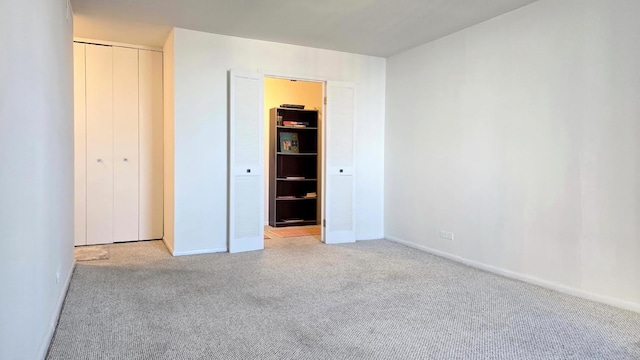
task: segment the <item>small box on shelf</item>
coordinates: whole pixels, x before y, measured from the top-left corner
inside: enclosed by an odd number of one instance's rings
[[[299,139],[297,133],[285,132],[280,132],[279,137],[280,135],[280,152],[285,153],[299,153]]]

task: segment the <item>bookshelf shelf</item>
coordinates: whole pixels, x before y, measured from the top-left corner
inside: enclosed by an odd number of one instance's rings
[[[318,110],[279,108],[272,108],[269,114],[269,132],[270,136],[269,147],[269,225],[276,227],[289,226],[314,225],[318,223],[318,136]],[[310,193],[315,193],[316,197],[304,197]],[[298,219],[295,221],[283,221],[286,219]]]
[[[315,198],[276,198],[276,201],[294,201],[313,200],[317,200],[317,198],[313,197]]]
[[[317,181],[317,179],[306,179],[308,178],[300,179],[292,179],[280,178],[276,178],[276,181]]]
[[[278,152],[277,155],[292,156],[315,156],[318,154],[316,153],[288,153]]]
[[[275,222],[275,225],[271,225],[276,227],[283,226],[295,226],[312,225],[316,225],[317,221],[312,219],[311,220],[293,221],[292,222],[280,221]]]

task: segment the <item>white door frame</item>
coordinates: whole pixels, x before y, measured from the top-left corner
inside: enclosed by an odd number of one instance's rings
[[[326,180],[325,176],[326,172],[326,124],[328,120],[326,116],[326,104],[325,100],[327,95],[326,91],[328,79],[317,77],[311,77],[303,75],[298,75],[287,73],[283,73],[259,70],[264,78],[274,78],[292,80],[311,82],[322,83],[323,89],[322,113],[321,132],[320,130],[322,147],[318,157],[321,159],[321,172],[320,176],[322,188],[320,193],[321,209],[320,219],[321,235],[321,241],[325,243],[325,214]],[[266,136],[266,127],[262,136]]]
[[[327,116],[327,103],[326,105],[328,83],[333,81],[326,78],[277,72],[269,71],[259,69],[254,73],[262,76],[262,82],[266,78],[275,78],[313,82],[319,82],[323,84],[322,120],[321,139],[322,148],[320,153],[321,159],[321,177],[322,181],[321,202],[321,241],[326,243],[326,216],[327,206],[326,201],[327,177],[326,158],[327,142],[326,131],[329,120]],[[353,233],[355,234],[357,224],[355,222],[355,214],[353,214]],[[262,128],[262,138],[266,138],[266,127]],[[354,158],[355,156],[355,136],[353,142]],[[264,248],[264,239],[262,239],[262,248]],[[262,101],[264,101],[264,92],[262,95]],[[261,216],[261,223],[265,217]],[[355,162],[353,167],[355,171]],[[262,201],[263,197],[258,201]],[[261,150],[264,151],[264,146]]]

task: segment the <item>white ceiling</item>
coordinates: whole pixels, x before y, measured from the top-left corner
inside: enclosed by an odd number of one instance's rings
[[[177,27],[214,33],[371,55],[386,57],[447,35],[534,2],[533,0],[195,0],[71,0],[75,16],[74,36],[132,43],[151,46],[161,46],[171,27]]]

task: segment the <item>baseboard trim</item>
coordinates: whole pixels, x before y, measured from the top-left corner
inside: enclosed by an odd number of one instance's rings
[[[387,240],[419,250],[472,267],[489,272],[556,291],[588,300],[639,313],[640,313],[640,304],[635,303],[594,293],[580,289],[541,279],[533,276],[504,269],[471,260],[445,252],[407,241],[394,237],[386,236]]]
[[[53,338],[64,303],[70,284],[72,276],[76,266],[75,258],[69,271],[66,275],[64,279],[63,290],[60,295],[57,301],[55,310],[51,320],[50,320],[45,339],[43,341],[38,352],[38,359],[44,359],[47,355],[51,342]]]
[[[212,249],[203,249],[199,250],[183,251],[172,251],[173,256],[197,255],[202,254],[216,253],[227,252],[227,248],[214,248]]]

